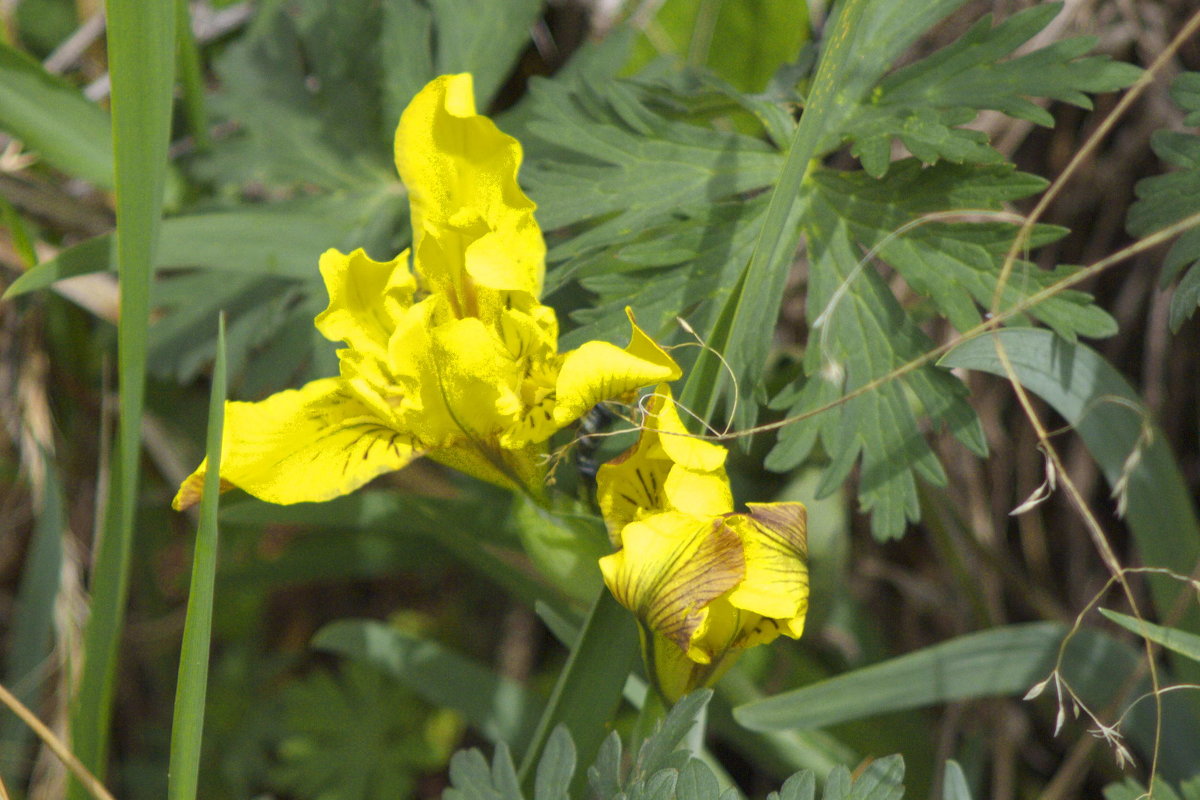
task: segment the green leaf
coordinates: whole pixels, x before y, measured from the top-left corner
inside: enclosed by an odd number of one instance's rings
[[[436,73],[469,72],[473,74],[477,103],[485,110],[503,83],[507,79],[515,61],[529,41],[529,32],[541,13],[542,0],[509,0],[503,3],[478,3],[473,0],[430,0],[429,6],[434,16],[437,41],[435,52]]]
[[[649,775],[672,766],[671,759],[692,729],[698,724],[713,693],[711,689],[701,689],[691,693],[678,701],[671,708],[661,725],[644,743],[638,755],[637,769],[644,775]]]
[[[863,508],[872,512],[872,531],[880,540],[901,535],[906,522],[920,516],[915,477],[941,485],[946,474],[916,424],[919,413],[945,423],[958,438],[980,453],[984,443],[977,419],[965,402],[966,388],[946,371],[927,366],[882,385],[816,417],[790,424],[781,431],[778,444],[765,463],[769,469],[787,469],[805,459],[819,437],[832,462],[825,471],[818,497],[836,489],[861,455],[859,498]],[[811,265],[808,297],[809,319],[817,320],[841,285],[847,287],[837,309],[822,324],[807,351],[805,365],[809,378],[788,401],[790,417],[822,407],[921,355],[933,345],[901,307],[881,276],[873,269],[856,272],[861,257],[846,221],[819,195],[813,197],[806,227]]]
[[[971,793],[961,766],[955,760],[946,760],[943,781],[943,800],[971,800]]]
[[[487,667],[451,651],[435,642],[405,632],[381,622],[346,619],[323,626],[312,639],[311,647],[336,653],[353,661],[369,665],[403,682],[432,705],[455,709],[490,742],[504,742],[519,747],[529,738],[540,704],[517,683],[497,675]]]
[[[1173,628],[1150,623],[1121,613],[1101,608],[1100,614],[1135,634],[1200,663],[1200,636]]]
[[[897,754],[873,761],[855,781],[847,800],[900,800],[904,793],[903,783],[905,768],[902,756]]]
[[[106,189],[114,187],[112,136],[111,123],[108,115],[98,106],[85,98],[77,88],[47,71],[35,60],[5,44],[0,44],[0,127],[58,169]]]
[[[206,474],[202,493],[181,651],[171,735],[168,792],[168,800],[194,800],[197,790],[204,723],[213,610],[214,588],[217,565],[218,531],[217,517],[219,505],[222,437],[227,381],[226,375],[224,318],[219,316],[216,359],[213,371],[206,450],[210,471]]]
[[[140,438],[144,400],[150,279],[166,180],[174,65],[174,4],[111,0],[107,4],[107,49],[112,88],[112,113],[117,221],[117,256],[122,309],[118,334],[118,365],[120,412],[114,468],[102,540],[94,558],[91,580],[91,611],[84,637],[82,672],[72,711],[72,746],[78,759],[101,778],[107,761],[109,724],[128,585],[139,480]],[[71,782],[69,797],[80,800],[85,796],[78,782]]]
[[[207,267],[219,271],[310,280],[319,279],[317,264],[320,254],[332,246],[348,250],[361,245],[361,238],[371,220],[381,215],[395,220],[402,212],[404,198],[377,192],[359,192],[262,206],[173,217],[162,221],[160,241],[154,258],[154,267]],[[44,287],[60,279],[107,270],[116,271],[115,237],[105,234],[64,250],[56,257],[26,272],[5,291],[5,300]]]
[[[672,57],[675,62],[706,66],[744,92],[761,92],[775,71],[785,63],[794,59],[800,48],[810,37],[807,5],[786,0],[746,0],[716,4],[702,0],[668,0],[659,7],[652,17],[639,25],[642,30],[652,26],[656,32],[653,41],[643,32],[634,43],[634,51],[624,72],[632,75],[660,56]]]
[[[637,632],[632,617],[605,589],[598,595],[578,640],[560,674],[532,741],[523,758],[520,772],[523,784],[530,785],[535,765],[539,762],[550,732],[561,723],[572,734],[581,762],[588,763],[593,759],[605,735],[608,722],[612,719],[626,681],[638,652]],[[585,786],[582,772],[573,787],[576,794]]]
[[[1168,568],[1180,574],[1191,574],[1200,558],[1200,529],[1191,495],[1162,433],[1141,410],[1141,399],[1117,370],[1086,345],[1067,343],[1045,330],[1003,330],[998,335],[1022,385],[1043,399],[1071,424],[1099,466],[1110,486],[1119,489],[1126,502],[1125,516],[1144,565]],[[1004,376],[992,336],[983,336],[964,343],[941,359],[942,366],[981,370]],[[1159,614],[1168,614],[1187,587],[1163,576],[1147,576],[1154,604]],[[1200,614],[1190,602],[1179,627],[1200,632]],[[1193,681],[1200,677],[1200,671],[1187,664],[1179,665],[1180,676]]]
[[[398,182],[391,161],[391,134],[397,121],[381,119],[381,83],[379,50],[380,4],[351,0],[332,4],[309,0],[277,5],[258,15],[251,28],[213,62],[222,88],[212,98],[213,112],[237,124],[237,135],[228,139],[193,167],[201,176],[237,186],[253,181],[281,187],[310,186],[354,191]]]
[[[750,259],[726,300],[708,343],[714,350],[702,350],[681,395],[681,402],[704,419],[709,419],[722,395],[730,400],[735,387],[760,386],[786,280],[801,235],[796,226],[806,209],[800,189],[827,133],[842,120],[846,108],[868,87],[847,87],[844,78],[855,62],[853,55],[861,45],[861,20],[870,0],[849,0],[841,6],[821,56],[806,107],[790,143]],[[732,418],[738,427],[750,427],[757,421],[758,403],[740,403]],[[720,354],[733,366],[734,375],[725,374]]]
[[[1008,222],[920,221],[929,215],[958,212],[978,214],[986,210],[1002,211],[1004,205],[1040,192],[1047,184],[1042,178],[1016,171],[1011,165],[986,166],[941,164],[924,169],[913,159],[897,162],[884,180],[875,180],[860,172],[815,171],[812,189],[848,224],[859,246],[896,268],[914,290],[931,299],[939,310],[959,331],[965,331],[983,322],[979,307],[988,308],[1017,226]],[[1116,333],[1116,322],[1081,291],[1060,293],[1030,310],[1029,315],[1042,320],[1068,339],[1078,335],[1101,337]],[[1012,306],[1075,271],[1065,266],[1049,272],[1019,259],[1003,293],[1004,306]],[[1066,233],[1065,229],[1039,225],[1031,232],[1030,249],[1055,241]],[[822,309],[822,316],[837,312],[835,307]]]
[[[773,183],[782,162],[777,151],[757,139],[739,134],[717,131],[664,117],[648,107],[649,94],[626,82],[568,84],[541,79],[532,81],[528,147],[531,158],[522,169],[522,179],[538,206],[538,220],[544,229],[553,230],[587,221],[600,222],[597,228],[549,250],[551,264],[585,250],[625,240],[629,235],[693,209]]]
[[[806,381],[787,391],[775,403],[793,417],[814,410],[922,355],[933,345],[905,313],[862,252],[872,252],[896,269],[915,291],[925,295],[961,331],[981,323],[980,307],[988,306],[1016,227],[1008,223],[935,221],[911,226],[930,213],[996,208],[1040,190],[1045,182],[1009,167],[941,164],[922,169],[914,159],[897,163],[883,180],[875,180],[862,173],[813,172],[811,210],[806,224],[811,265],[807,308],[814,329],[805,360]],[[873,510],[872,529],[880,538],[901,535],[905,522],[920,516],[914,474],[939,485],[945,478],[916,424],[921,413],[944,422],[973,452],[986,454],[985,440],[972,411],[965,405],[963,386],[944,372],[927,365],[822,415],[784,427],[765,464],[772,470],[790,470],[807,458],[819,439],[832,461],[823,484],[827,490],[838,484],[861,453],[867,478],[858,488],[863,508]],[[1064,291],[1030,311],[1069,337],[1111,335],[1116,324],[1083,293]],[[1021,261],[1003,292],[1007,303],[1015,303],[1071,273],[1067,266],[1048,272]],[[1033,233],[1033,247],[1057,239],[1062,230],[1039,226]]]
[[[1050,23],[1062,8],[1060,3],[1047,3],[1019,12],[993,28],[988,14],[950,45],[888,77],[845,124],[853,150],[870,174],[880,178],[888,169],[892,138],[900,140],[915,157],[928,164],[944,159],[954,162],[998,163],[1004,158],[989,147],[985,134],[960,127],[974,119],[978,110],[992,109],[1051,128],[1054,118],[1029,98],[1043,97],[1091,109],[1087,93],[1110,92],[1133,84],[1142,72],[1134,65],[1112,62],[1106,56],[1083,57],[1096,43],[1089,36],[1063,40],[1015,58],[1008,57]]]
[[[1164,161],[1178,168],[1173,172],[1141,180],[1134,186],[1138,199],[1129,209],[1126,228],[1134,236],[1143,237],[1200,211],[1200,135],[1161,130],[1152,135],[1151,145],[1157,155]],[[1176,333],[1200,303],[1200,230],[1192,229],[1179,237],[1169,251],[1164,262],[1160,283],[1165,287],[1187,266],[1187,271],[1172,298],[1170,310],[1170,325]],[[1186,114],[1185,123],[1192,126],[1200,125],[1200,72],[1186,72],[1179,75],[1172,84],[1171,96]]]
[[[404,684],[364,663],[348,662],[336,669],[316,668],[283,690],[284,737],[277,743],[267,775],[268,784],[278,793],[294,797],[328,797],[382,800],[414,796],[421,774],[441,770],[459,738],[461,727],[452,711],[426,709]]]
[[[753,731],[821,727],[891,712],[980,697],[1020,695],[1051,673],[1068,628],[1055,622],[1004,626],[963,636],[734,709],[735,718]],[[1139,659],[1139,651],[1101,632],[1085,628],[1077,631],[1067,645],[1063,663],[1063,676],[1090,708],[1104,708],[1115,701],[1135,697],[1150,686],[1145,678],[1131,691],[1126,684]],[[1159,762],[1169,774],[1188,775],[1195,758],[1189,746],[1200,734],[1200,728],[1187,706],[1167,704],[1164,708],[1164,731]],[[1131,741],[1147,753],[1155,749],[1156,722],[1153,708],[1141,703],[1130,711],[1124,727]]]
[[[526,552],[542,574],[546,576],[568,596],[582,603],[587,602],[603,589],[603,581],[597,565],[599,558],[609,554],[612,550],[602,519],[591,514],[580,504],[573,503],[565,508],[549,510],[522,496],[518,501],[514,514],[514,523]]]
[[[542,757],[537,767],[534,796],[535,800],[569,800],[569,790],[575,767],[575,749],[572,739],[565,726],[560,724],[555,729],[548,740]]]
[[[916,708],[973,697],[1022,694],[1050,671],[1066,629],[1058,624],[1038,623],[997,628],[964,636],[877,664],[856,670],[804,687],[735,708],[735,719],[752,730],[774,730],[822,727],[897,710]]]

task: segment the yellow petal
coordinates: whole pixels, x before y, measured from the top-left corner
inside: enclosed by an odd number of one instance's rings
[[[299,390],[287,390],[255,403],[230,401],[226,403],[221,473],[222,487],[236,486],[265,501],[280,504],[322,501],[346,494],[380,474],[401,468],[420,455],[409,436],[388,427],[348,390],[339,378],[314,380]],[[179,510],[198,502],[207,465],[203,463],[182,485],[172,505]]]
[[[640,516],[670,510],[665,500],[664,488],[671,466],[670,461],[650,456],[653,449],[644,436],[632,447],[614,459],[602,465],[597,472],[597,503],[608,528],[611,542],[618,547],[622,546],[621,534],[624,528]]]
[[[606,342],[594,341],[588,342],[565,356],[557,384],[557,399],[554,414],[559,425],[565,425],[580,417],[600,402],[626,398],[639,388],[677,379],[682,371],[672,358],[638,327],[631,311],[627,309],[632,329],[630,345],[622,349]]]
[[[533,215],[535,205],[520,189],[516,179],[523,153],[519,142],[499,131],[489,118],[476,114],[470,74],[440,76],[419,92],[401,116],[395,139],[395,159],[400,176],[410,192],[417,269],[434,290],[450,293],[464,289],[465,276],[445,271],[467,269],[470,279],[492,290],[523,291],[535,298],[540,295],[544,270],[545,245]],[[426,237],[438,238],[443,252],[460,254],[460,262],[427,262],[422,242]]]
[[[521,409],[516,390],[519,377],[517,367],[496,335],[477,319],[466,318],[435,327],[431,333],[432,360],[436,374],[432,376],[443,397],[445,405],[459,430],[464,434],[487,439],[512,425],[518,417]]]
[[[659,432],[659,443],[670,460],[690,470],[702,472],[714,472],[723,468],[728,452],[725,447],[696,437],[690,434],[681,419],[669,387],[664,383],[656,388],[653,396],[647,405],[647,426]]]
[[[714,472],[702,472],[690,470],[675,464],[666,475],[664,486],[665,506],[669,508],[700,516],[718,516],[730,512],[733,507],[732,491],[723,467]]]
[[[667,512],[630,523],[621,533],[623,549],[599,560],[603,577],[616,599],[635,614],[644,625],[686,650],[695,632],[703,622],[710,602],[733,587],[742,579],[745,569],[740,540],[721,518],[707,519],[675,512]]]
[[[748,504],[749,513],[730,515],[728,522],[740,537],[745,554],[746,565],[745,578],[728,597],[733,606],[788,624],[788,635],[799,636],[807,608],[808,590],[806,523],[806,511],[801,503],[770,503],[766,504]]]
[[[347,255],[331,248],[321,256],[319,266],[330,299],[327,307],[315,320],[316,328],[331,342],[344,342],[351,348],[361,351],[385,351],[399,313],[411,305],[416,283],[407,266],[408,250],[388,262],[373,261],[361,248]]]

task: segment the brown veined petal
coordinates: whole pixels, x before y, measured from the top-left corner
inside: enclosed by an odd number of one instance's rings
[[[335,378],[316,379],[300,389],[280,392],[258,402],[226,402],[223,438],[221,476],[223,489],[235,486],[267,502],[282,504],[324,501],[349,493],[378,475],[400,469],[422,454],[410,436],[387,426]],[[199,501],[206,468],[205,461],[182,485],[172,505],[179,511]]]
[[[748,513],[729,515],[728,524],[740,536],[746,559],[745,577],[728,599],[735,606],[784,623],[789,635],[798,636],[797,621],[801,627],[807,609],[808,589],[806,511],[801,503],[779,503],[757,504],[747,504]]]
[[[621,533],[623,549],[600,560],[602,574],[614,597],[649,628],[665,637],[686,651],[696,630],[703,622],[708,604],[737,584],[744,576],[745,566],[739,537],[719,518],[703,518],[669,511],[630,523]]]

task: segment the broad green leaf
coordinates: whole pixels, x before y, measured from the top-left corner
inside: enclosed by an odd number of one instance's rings
[[[1120,373],[1096,352],[1082,344],[1068,344],[1046,330],[1002,330],[998,335],[1022,385],[1052,406],[1080,436],[1111,487],[1120,487],[1125,503],[1125,516],[1144,565],[1169,568],[1180,574],[1191,574],[1200,560],[1200,529],[1191,495],[1176,464],[1169,444],[1151,420],[1136,409],[1143,409],[1140,399]],[[992,336],[982,336],[958,346],[940,361],[943,366],[980,370],[1005,375]],[[1165,577],[1148,576],[1152,597],[1160,615],[1169,613],[1187,587]],[[1179,627],[1200,632],[1200,614],[1190,602]],[[1179,664],[1180,677],[1200,676],[1200,671],[1187,664]]]
[[[822,727],[885,713],[974,698],[1025,694],[1030,687],[1050,675],[1068,628],[1055,623],[1033,623],[1000,627],[960,637],[804,687],[741,706],[733,711],[739,722],[754,731]],[[1103,708],[1117,700],[1131,701],[1150,685],[1145,678],[1126,696],[1128,679],[1140,656],[1137,650],[1104,634],[1086,628],[1076,632],[1066,648],[1062,673],[1089,708]],[[1164,703],[1164,735],[1160,756],[1163,769],[1173,775],[1188,775],[1194,766],[1189,742],[1200,736],[1200,727],[1184,703]],[[1149,753],[1156,744],[1154,709],[1140,703],[1130,711],[1123,729],[1134,744]]]
[[[46,161],[61,170],[106,189],[114,187],[111,120],[99,106],[85,98],[79,90],[62,79],[49,73],[35,60],[5,44],[0,44],[0,129],[22,142],[27,150],[37,153]]]
[[[201,499],[181,651],[171,733],[168,800],[194,800],[197,790],[207,691],[215,580],[217,567],[218,529],[217,519],[219,504],[222,435],[227,388],[224,319],[218,317],[217,350],[211,385],[206,452],[211,470],[206,474]]]
[[[172,3],[143,4],[134,0],[107,0],[107,49],[112,91],[112,112],[121,313],[118,335],[118,367],[120,411],[114,467],[103,534],[94,558],[91,579],[91,611],[84,637],[82,667],[71,720],[73,751],[80,761],[101,779],[107,763],[110,718],[129,578],[139,480],[142,414],[144,404],[150,281],[166,180],[174,71],[175,9]],[[82,800],[85,791],[73,780],[67,796]]]
[[[573,504],[561,509],[549,510],[523,497],[518,499],[514,515],[514,523],[526,552],[542,574],[547,576],[565,594],[582,603],[592,599],[604,586],[598,566],[598,560],[612,551],[603,522],[599,517],[586,513],[587,509],[580,504]]]
[[[845,124],[848,136],[866,171],[878,178],[888,170],[893,137],[903,143],[913,155],[928,164],[943,158],[953,162],[999,163],[1004,158],[989,146],[985,134],[961,127],[974,119],[978,110],[992,109],[1051,128],[1054,118],[1029,98],[1044,97],[1091,109],[1088,93],[1110,92],[1131,85],[1142,71],[1133,65],[1113,62],[1104,56],[1084,57],[1095,45],[1095,39],[1082,37],[1064,40],[1012,59],[1012,53],[1046,27],[1062,8],[1058,3],[1047,3],[1019,12],[992,28],[990,15],[985,15],[963,35],[936,53],[889,76]]]
[[[49,453],[43,453],[44,473],[44,492],[31,539],[20,574],[20,580],[11,614],[4,658],[3,684],[27,707],[37,708],[42,694],[44,666],[50,656],[54,630],[54,609],[59,590],[64,556],[63,536],[66,530],[67,514],[62,482],[57,466]],[[6,714],[0,724],[0,775],[7,786],[19,785],[17,779],[25,767],[33,732],[16,715]]]
[[[185,215],[164,220],[154,262],[156,268],[175,267],[204,267],[223,271],[311,280],[318,279],[317,263],[321,253],[331,247],[349,250],[364,244],[360,239],[377,217],[396,219],[403,213],[404,198],[377,192],[359,192],[263,206],[249,206],[237,210]],[[84,241],[25,273],[4,292],[5,299],[45,287],[60,279],[117,268],[114,236],[107,235]],[[373,249],[376,256],[382,256],[377,247]]]
[[[660,56],[670,56],[675,62],[706,66],[744,92],[761,92],[779,66],[795,58],[800,48],[810,37],[807,4],[784,0],[743,0],[739,2],[712,3],[701,0],[667,0],[641,27],[654,27],[655,33],[653,39],[643,32],[636,39],[632,56],[625,71],[632,75]]]
[[[1174,172],[1140,180],[1134,188],[1139,200],[1130,207],[1127,220],[1128,231],[1135,236],[1143,237],[1200,211],[1200,135],[1160,129],[1153,136],[1150,144],[1159,158],[1177,168]],[[1170,325],[1176,333],[1200,303],[1200,230],[1192,229],[1179,237],[1166,256],[1161,277],[1162,286],[1166,286],[1187,266],[1187,270],[1172,299],[1170,310]],[[1191,126],[1200,125],[1200,72],[1186,72],[1179,75],[1172,84],[1171,96],[1186,114],[1185,123]]]
[[[373,667],[402,681],[432,705],[454,709],[483,736],[492,742],[505,742],[519,748],[527,741],[537,717],[540,701],[515,682],[497,675],[489,668],[454,652],[431,640],[422,638],[377,621],[343,619],[325,626],[312,639],[311,646]]]
[[[1016,226],[1002,222],[935,221],[904,229],[930,213],[1002,208],[1001,204],[1037,192],[1045,182],[1008,167],[940,164],[922,169],[913,159],[897,163],[882,181],[863,174],[816,170],[812,176],[812,210],[806,223],[811,269],[807,313],[814,322],[805,364],[808,379],[775,400],[775,407],[788,407],[788,417],[811,411],[923,354],[932,344],[911,322],[862,253],[872,252],[899,271],[913,289],[928,296],[953,325],[964,331],[982,322],[980,307],[989,304]],[[925,366],[823,415],[786,426],[765,464],[773,470],[788,470],[805,460],[819,438],[832,460],[824,486],[835,486],[857,458],[857,447],[874,477],[859,488],[863,508],[875,510],[871,523],[877,536],[900,536],[905,522],[920,513],[911,469],[935,485],[944,479],[920,433],[912,409],[943,421],[976,453],[986,453],[985,441],[959,384],[940,370]],[[1063,292],[1030,311],[1067,335],[1109,335],[1116,329],[1112,319],[1084,294]],[[1047,271],[1021,261],[1004,289],[1006,302],[1015,303],[1070,273],[1070,267]],[[1033,246],[1055,240],[1062,231],[1044,226],[1034,230]],[[862,422],[847,423],[847,414]]]
[[[1200,636],[1176,629],[1148,622],[1117,612],[1101,608],[1100,614],[1135,634],[1200,663]]]

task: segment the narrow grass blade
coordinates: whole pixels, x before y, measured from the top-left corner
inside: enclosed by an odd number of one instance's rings
[[[91,578],[91,615],[85,635],[82,673],[72,715],[73,748],[82,762],[100,777],[104,774],[118,650],[124,618],[139,476],[140,430],[143,409],[149,311],[149,282],[166,176],[174,64],[174,4],[161,2],[145,3],[138,0],[109,0],[107,41],[112,95],[119,276],[122,306],[118,337],[120,416],[113,478],[102,540],[96,553]],[[85,796],[78,784],[72,784],[69,796],[74,800]]]
[[[489,741],[506,743],[516,749],[524,748],[540,710],[540,701],[517,683],[496,675],[491,669],[447,649],[437,643],[402,631],[378,621],[347,619],[326,625],[312,638],[312,647],[341,655],[347,658],[373,666],[403,681],[430,703],[456,710]]]
[[[36,708],[42,682],[42,674],[50,655],[53,630],[54,603],[59,590],[63,556],[63,535],[66,522],[66,513],[61,482],[53,461],[46,455],[45,492],[21,575],[21,579],[12,613],[4,665],[4,682],[23,705]],[[16,716],[5,715],[0,726],[0,773],[6,785],[15,785],[24,765],[25,756],[32,738],[30,729]]]
[[[200,52],[191,27],[191,19],[188,0],[176,0],[176,28],[179,75],[183,98],[183,108],[189,128],[198,150],[207,150],[211,145],[208,117],[206,106],[203,68]]]
[[[1128,615],[1102,608],[1099,612],[1112,621],[1130,631],[1192,660],[1200,663],[1200,636],[1172,628],[1143,621]]]
[[[582,631],[555,686],[532,740],[522,759],[520,774],[522,784],[528,789],[532,787],[534,772],[551,733],[560,723],[566,726],[578,749],[578,763],[591,764],[608,730],[607,726],[619,703],[625,683],[638,653],[638,637],[632,616],[605,589],[600,592]],[[576,778],[574,794],[581,794],[586,784],[586,771],[581,769]]]
[[[1038,329],[1008,329],[997,333],[1022,385],[1048,403],[1071,424],[1101,469],[1110,486],[1125,499],[1125,517],[1145,564],[1190,575],[1200,562],[1200,529],[1192,499],[1164,435],[1143,410],[1140,397],[1112,365],[1085,345],[1066,342],[1049,331]],[[991,336],[981,336],[956,348],[940,360],[943,366],[980,370],[1003,376],[1004,371]],[[1148,577],[1153,603],[1160,615],[1170,614],[1186,585],[1162,576]],[[1200,633],[1200,610],[1189,600],[1178,627]],[[1200,672],[1191,664],[1180,663],[1179,677],[1194,682],[1200,679]]]
[[[26,147],[57,168],[106,189],[113,187],[112,132],[108,115],[98,106],[85,98],[78,89],[57,76],[50,74],[37,62],[11,47],[0,44],[0,128],[22,142]]]
[[[218,344],[211,389],[206,449],[209,466],[203,487],[182,645],[171,736],[168,787],[168,800],[192,800],[196,797],[204,722],[218,544],[219,477],[225,400],[227,388],[224,317],[218,320]]]
[[[766,360],[782,297],[782,292],[800,236],[798,225],[803,209],[801,186],[829,131],[859,99],[845,94],[845,73],[852,69],[861,16],[872,0],[848,0],[842,6],[822,56],[803,115],[793,137],[782,172],[772,194],[751,259],[720,313],[718,329],[708,343],[734,367],[741,392],[758,385]],[[711,415],[727,377],[715,353],[705,349],[695,364],[682,396],[682,402],[706,420]],[[733,422],[741,428],[755,424],[758,404],[743,396]]]

